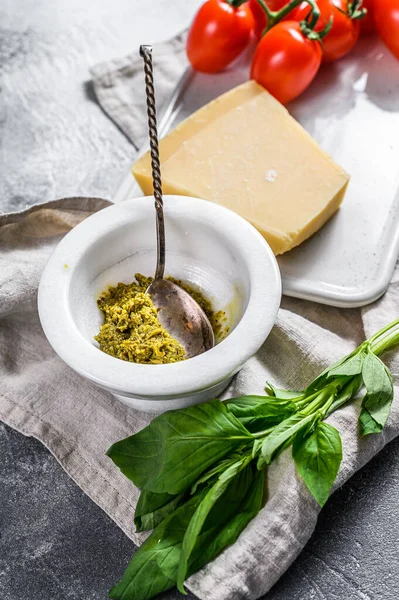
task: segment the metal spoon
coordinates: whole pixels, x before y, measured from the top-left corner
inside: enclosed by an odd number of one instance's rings
[[[150,284],[147,290],[155,307],[159,310],[158,317],[161,324],[175,339],[179,341],[185,350],[186,358],[190,358],[202,353],[213,347],[215,343],[214,334],[210,323],[205,313],[194,299],[178,285],[164,278],[165,262],[165,232],[160,165],[153,77],[152,56],[152,46],[142,45],[140,49],[140,54],[144,60],[144,64],[151,160],[156,216],[157,238],[157,262],[154,282]]]

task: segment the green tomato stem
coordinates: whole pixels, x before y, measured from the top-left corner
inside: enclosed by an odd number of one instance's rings
[[[362,4],[363,0],[355,0],[352,2],[348,2],[347,12],[341,11],[345,13],[351,20],[355,20],[363,18],[367,13],[367,9],[362,7]]]
[[[278,11],[272,11],[268,6],[265,0],[256,0],[264,12],[266,16],[267,25],[262,33],[262,37],[274,26],[278,23],[294,9],[300,5],[304,0],[291,0],[283,7]],[[313,30],[320,16],[320,11],[315,0],[305,0],[311,8],[311,17],[309,21],[306,25],[308,30]]]
[[[266,15],[268,21],[274,13],[273,13],[266,3],[265,0],[257,0],[258,3],[262,9]]]
[[[238,8],[243,4],[247,2],[249,0],[225,0],[225,2],[234,8]]]
[[[329,21],[323,30],[319,32],[314,31],[313,27],[310,26],[306,20],[300,22],[301,31],[305,35],[310,39],[316,41],[320,41],[327,36],[331,29],[333,24],[333,15],[331,15]]]

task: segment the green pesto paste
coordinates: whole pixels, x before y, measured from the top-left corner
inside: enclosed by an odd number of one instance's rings
[[[155,364],[172,363],[184,360],[185,354],[184,347],[162,327],[158,319],[157,310],[146,291],[153,279],[136,273],[136,281],[129,284],[120,283],[115,287],[109,287],[107,291],[103,292],[96,303],[104,315],[104,323],[95,339],[99,344],[101,350],[113,356],[126,361],[145,364]],[[223,311],[213,312],[211,303],[203,297],[201,293],[192,289],[179,281],[170,279],[179,284],[198,302],[210,320],[217,339],[222,339],[228,332],[226,325],[226,317]]]

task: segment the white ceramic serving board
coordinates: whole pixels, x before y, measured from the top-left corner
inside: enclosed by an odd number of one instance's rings
[[[333,64],[323,66],[315,81],[301,98],[287,106],[290,112],[334,159],[351,174],[351,181],[342,208],[317,234],[297,248],[278,258],[282,277],[284,294],[339,307],[355,307],[370,303],[383,294],[388,286],[399,252],[399,63],[379,41],[373,38],[363,38],[349,56]],[[244,57],[227,71],[216,75],[204,75],[187,70],[160,120],[159,135],[163,136],[187,116],[217,96],[248,79],[249,59]],[[115,203],[142,194],[130,172],[116,194]]]

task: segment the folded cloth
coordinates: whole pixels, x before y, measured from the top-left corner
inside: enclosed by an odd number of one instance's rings
[[[143,59],[136,52],[126,57],[99,64],[92,68],[93,84],[98,101],[103,109],[125,134],[138,150],[148,138],[148,128],[146,118],[144,118],[146,102],[143,78]],[[172,93],[179,79],[188,63],[185,52],[186,31],[167,41],[156,45],[153,55],[153,63],[156,101],[158,107],[162,105]]]
[[[45,262],[60,238],[87,216],[109,204],[104,200],[92,198],[68,198],[34,207],[20,213],[0,216],[0,418],[10,426],[43,442],[75,481],[123,530],[138,545],[145,537],[134,532],[133,513],[139,493],[104,454],[113,442],[139,431],[151,418],[128,408],[69,369],[54,353],[48,344],[40,327],[36,305],[37,287]],[[241,534],[238,541],[188,581],[188,588],[203,600],[255,599],[266,593],[293,561],[307,542],[316,524],[319,508],[296,474],[288,449],[268,470],[268,504]],[[388,290],[382,299],[367,308],[344,310],[288,298],[283,299],[277,322],[268,339],[256,356],[249,360],[225,393],[225,397],[247,394],[262,394],[266,379],[281,387],[301,389],[329,364],[349,352],[365,338],[398,316],[399,288],[399,271],[398,267]],[[132,104],[136,90],[142,89],[142,64],[133,58],[94,68],[96,93],[104,108],[138,145],[144,129],[144,104]],[[399,356],[391,353],[384,357],[392,371],[395,385],[395,398],[387,426],[382,434],[359,439],[357,428],[358,404],[352,404],[332,415],[328,420],[341,432],[344,457],[336,483],[337,488],[399,433]],[[185,60],[182,53],[184,37],[180,36],[162,46],[162,65],[165,86],[156,85],[160,101],[167,94]]]

